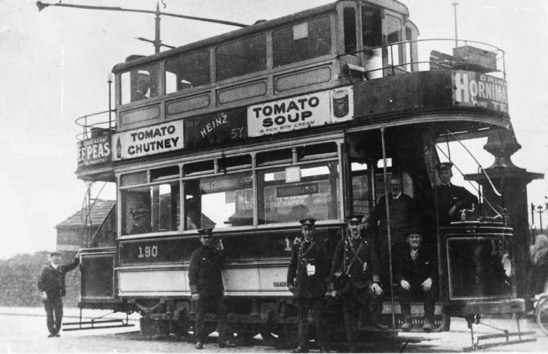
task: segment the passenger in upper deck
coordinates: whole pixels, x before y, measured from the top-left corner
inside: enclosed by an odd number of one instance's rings
[[[134,219],[134,223],[130,232],[130,234],[136,234],[147,233],[151,231],[151,228],[149,220],[149,210],[143,206],[141,206],[132,211],[131,209],[130,213],[133,219]]]
[[[139,70],[137,74],[137,80],[136,88],[132,96],[132,102],[140,100],[149,98],[147,95],[149,91],[150,85],[150,73],[147,71]]]

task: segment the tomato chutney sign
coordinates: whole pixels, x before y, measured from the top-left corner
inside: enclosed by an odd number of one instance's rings
[[[170,123],[143,128],[124,132],[114,135],[113,140],[114,152],[115,150],[114,160],[128,159],[157,154],[182,149],[183,147],[183,121],[175,121]]]
[[[353,93],[352,86],[329,91],[325,91],[257,105],[249,106],[247,111],[248,129],[248,136],[254,137],[292,131],[339,122],[345,121],[353,118]]]

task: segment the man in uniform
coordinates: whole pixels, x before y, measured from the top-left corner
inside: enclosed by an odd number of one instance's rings
[[[226,257],[222,242],[214,242],[212,229],[202,229],[197,231],[199,232],[202,246],[194,251],[191,256],[188,276],[192,300],[197,301],[196,312],[195,334],[196,336],[196,349],[203,349],[203,344],[208,335],[205,320],[206,311],[213,310],[216,312],[218,320],[219,343],[219,347],[223,348],[228,345],[227,336],[227,311],[224,302],[224,288],[221,273],[221,263]]]
[[[407,240],[408,244],[404,246],[396,263],[396,277],[400,286],[399,291],[399,297],[403,320],[402,330],[409,331],[412,325],[411,318],[411,300],[419,298],[424,300],[424,312],[425,316],[423,330],[430,331],[434,328],[434,324],[435,296],[436,292],[434,284],[436,277],[436,265],[434,253],[427,249],[421,247],[422,237],[420,233],[416,231],[412,231],[408,236]]]
[[[376,252],[371,241],[361,237],[361,232],[363,225],[361,215],[352,215],[347,218],[347,235],[338,241],[332,262],[330,281],[330,288],[333,296],[341,295],[345,328],[350,352],[356,352],[358,343],[358,329],[360,313],[364,312],[369,315],[372,306],[375,302],[375,297],[382,295],[382,290],[379,284],[380,280],[379,274],[380,270]],[[376,319],[370,319],[376,323]]]
[[[50,334],[47,337],[60,337],[59,333],[61,328],[63,313],[63,308],[62,297],[66,296],[65,278],[65,274],[78,266],[79,262],[79,253],[77,253],[73,262],[66,264],[60,264],[61,258],[61,253],[57,251],[52,251],[49,255],[50,264],[42,269],[38,283],[38,288],[41,294],[47,316],[47,326]]]
[[[464,209],[471,209],[473,205],[478,203],[478,199],[466,189],[460,186],[456,186],[451,183],[452,173],[452,168],[453,164],[449,162],[443,162],[436,166],[441,183],[437,188],[438,201],[439,223],[440,226],[447,226],[452,221],[460,221],[460,212]]]
[[[288,290],[292,292],[297,304],[299,324],[298,326],[299,346],[292,352],[301,353],[308,353],[309,346],[308,319],[310,311],[313,315],[313,325],[315,326],[316,340],[322,353],[327,351],[322,319],[322,311],[327,285],[327,278],[329,274],[329,257],[325,244],[320,238],[315,235],[315,224],[316,220],[312,218],[307,218],[300,221],[303,238],[300,243],[295,243],[292,249],[291,259],[287,275]]]

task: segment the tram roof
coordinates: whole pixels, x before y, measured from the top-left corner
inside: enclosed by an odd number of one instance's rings
[[[338,1],[278,18],[261,22],[260,20],[256,23],[243,28],[180,46],[179,47],[155,54],[126,62],[117,64],[113,67],[112,72],[119,72],[135,66],[139,66],[150,61],[155,61],[177,55],[186,52],[219,44],[229,40],[264,31],[271,28],[275,28],[281,25],[310,17],[319,14],[333,11],[339,2],[348,2],[352,0],[338,0]],[[408,17],[409,13],[407,6],[397,0],[355,0],[355,2],[360,2],[363,4],[375,5],[401,13]]]

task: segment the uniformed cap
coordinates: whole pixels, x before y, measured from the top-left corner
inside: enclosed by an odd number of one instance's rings
[[[62,253],[56,250],[52,250],[54,251],[50,251],[49,254],[51,256],[58,255],[62,255]]]
[[[446,169],[451,169],[453,165],[453,163],[449,162],[442,162],[435,166],[436,170],[440,171]]]
[[[416,235],[418,235],[422,237],[422,232],[421,234],[420,230],[416,229],[412,229],[408,232],[407,236]]]
[[[346,217],[346,221],[349,223],[361,223],[363,218],[363,215],[356,215],[352,214],[354,215],[349,215]]]
[[[298,222],[302,225],[300,226],[314,226],[316,221],[314,218],[306,218],[301,220]]]
[[[211,228],[205,228],[203,229],[199,229],[198,232],[201,236],[207,237],[211,237],[213,229]]]

